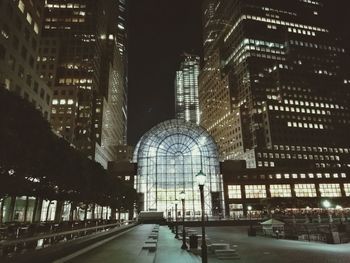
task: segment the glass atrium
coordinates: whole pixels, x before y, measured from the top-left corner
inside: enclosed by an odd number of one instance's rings
[[[219,171],[219,162],[216,144],[210,135],[202,128],[193,123],[178,119],[174,119],[159,124],[146,133],[140,140],[134,152],[134,160],[138,165],[138,170],[135,182],[137,191],[143,195],[143,206],[140,210],[147,211],[163,211],[167,217],[174,216],[174,204],[177,200],[178,206],[178,214],[181,214],[182,209],[179,195],[181,191],[185,191],[186,197],[185,209],[187,217],[194,217],[200,215],[200,198],[199,189],[195,179],[196,174],[201,170],[208,177],[204,187],[205,203],[205,209],[207,215],[222,213],[223,205],[222,178]]]

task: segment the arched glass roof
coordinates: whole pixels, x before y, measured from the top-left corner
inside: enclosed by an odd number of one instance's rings
[[[221,202],[222,197],[221,184],[221,176],[219,173],[219,168],[218,153],[216,145],[212,137],[208,134],[206,130],[193,123],[178,119],[174,119],[160,123],[147,132],[140,140],[134,152],[134,161],[138,163],[138,172],[136,180],[136,187],[138,192],[143,194],[144,202],[143,210],[147,210],[168,211],[174,201],[179,200],[178,195],[181,191],[185,191],[187,207],[186,213],[192,216],[198,215],[200,209],[198,187],[195,181],[195,176],[201,169],[207,176],[207,182],[205,188],[207,212],[211,214],[213,205],[212,202]],[[215,207],[219,207],[216,203]]]

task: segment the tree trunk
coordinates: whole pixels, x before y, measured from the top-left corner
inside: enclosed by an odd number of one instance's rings
[[[111,218],[112,220],[116,220],[116,208],[111,208]]]
[[[84,216],[84,221],[88,220],[87,219],[88,207],[90,206],[87,204],[85,205]]]
[[[46,223],[48,221],[49,211],[51,205],[51,201],[49,201],[49,205],[48,203],[46,214],[45,221]]]
[[[0,225],[3,224],[3,216],[4,204],[6,200],[6,197],[3,197],[1,201],[0,212]]]
[[[11,196],[10,204],[9,206],[9,210],[7,214],[7,222],[11,222],[13,221],[14,213],[16,198],[16,196]]]
[[[43,200],[41,197],[36,197],[33,213],[32,222],[40,222],[41,220],[41,216]]]
[[[57,204],[55,214],[55,220],[53,220],[57,223],[60,223],[61,221],[62,213],[63,211],[64,201],[57,201]]]
[[[108,205],[106,208],[106,215],[105,219],[108,220]]]
[[[27,222],[28,206],[29,206],[29,198],[30,197],[26,196],[25,206],[24,217],[24,222]]]
[[[118,210],[118,220],[120,223],[121,217],[121,207],[119,207]]]
[[[103,219],[103,206],[101,206],[101,210],[99,218],[102,219]]]
[[[39,198],[37,196],[35,199],[33,211],[32,220],[33,223],[36,222],[37,209],[38,209]]]
[[[91,211],[92,209],[91,219],[93,219],[94,221],[95,217],[95,203],[92,204],[92,208]]]
[[[73,201],[71,204],[70,210],[69,221],[73,221],[73,217],[75,208],[75,204]]]

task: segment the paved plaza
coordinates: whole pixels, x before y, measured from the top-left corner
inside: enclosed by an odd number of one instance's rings
[[[227,260],[220,260],[210,253],[209,258],[210,263],[226,262],[263,263],[297,263],[301,262],[314,263],[346,263],[350,262],[350,244],[332,245],[328,244],[286,240],[276,239],[261,237],[247,237],[247,227],[208,227],[207,232],[210,243],[229,243],[232,248],[236,249],[241,259]],[[141,248],[155,225],[140,225],[100,246],[70,260],[60,262],[85,263],[96,263],[100,262],[107,263],[113,262],[132,263],[143,263],[147,262],[158,263],[197,263],[201,262],[200,257],[196,256],[189,252],[180,249],[181,241],[174,238],[174,236],[166,226],[161,226],[159,229],[157,249],[154,253]]]
[[[297,241],[259,237],[247,237],[247,227],[207,227],[207,233],[211,242],[219,242],[230,243],[230,245],[237,246],[236,249],[240,256],[240,260],[228,261],[215,261],[211,260],[208,262],[228,262],[257,263],[297,263],[301,262],[310,263],[346,263],[350,262],[350,244],[333,245],[329,244]]]

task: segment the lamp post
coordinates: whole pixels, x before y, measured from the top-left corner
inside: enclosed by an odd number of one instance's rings
[[[343,207],[340,205],[336,205],[335,210],[336,208],[339,212],[340,210],[341,216],[340,220],[342,224],[345,220],[343,211]]]
[[[185,193],[183,190],[179,195],[181,199],[182,203],[182,210],[183,216],[182,220],[183,222],[182,239],[182,244],[181,248],[184,249],[188,249],[186,242],[186,238],[185,225]]]
[[[328,200],[324,200],[322,203],[322,204],[327,210],[327,211],[329,218],[329,228],[330,236],[332,236],[332,223],[333,221],[332,216],[329,210],[330,206],[331,208],[331,204]],[[334,242],[332,241],[331,241],[332,243]]]
[[[330,224],[334,221],[333,220],[332,216],[329,210],[330,206],[331,208],[331,204],[328,200],[324,200],[322,204],[324,204],[322,205],[326,208],[329,218],[329,222]]]
[[[249,218],[250,232],[252,229],[251,214],[252,206],[251,205],[248,205],[247,208],[249,214]]]
[[[180,238],[178,236],[178,224],[177,220],[178,222],[178,217],[177,206],[177,204],[178,206],[177,201],[175,201],[175,222],[176,220],[175,225],[175,237],[176,239]]]
[[[251,214],[252,206],[248,205],[250,206],[247,206],[247,208],[249,215],[249,220],[251,220]]]
[[[206,243],[205,224],[205,219],[204,215],[205,215],[204,196],[204,185],[206,180],[206,176],[200,169],[200,171],[196,176],[196,180],[200,190],[201,207],[201,211],[202,217],[201,216],[202,222],[202,240],[201,249],[202,257],[202,263],[207,263],[207,247]]]

